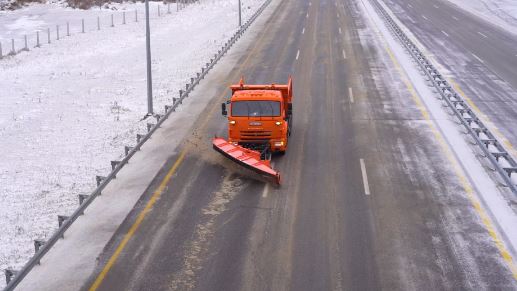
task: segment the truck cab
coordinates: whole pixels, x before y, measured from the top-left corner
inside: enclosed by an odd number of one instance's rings
[[[250,149],[269,152],[277,152],[284,153],[287,149],[288,141],[292,128],[292,82],[290,77],[287,85],[245,85],[241,78],[240,84],[231,86],[232,91],[232,95],[229,101],[222,104],[222,114],[228,118],[228,142],[242,146]]]

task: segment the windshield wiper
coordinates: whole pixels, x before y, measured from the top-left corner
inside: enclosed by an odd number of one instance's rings
[[[269,106],[271,109],[271,117],[273,120],[274,112],[273,106],[272,106],[270,101],[266,101]]]
[[[250,115],[250,109],[249,104],[246,100],[245,103],[247,107],[247,115],[249,121]]]

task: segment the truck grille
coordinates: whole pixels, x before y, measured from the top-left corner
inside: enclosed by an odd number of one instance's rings
[[[240,133],[243,140],[253,140],[270,139],[272,134],[272,132],[270,131],[241,131]]]

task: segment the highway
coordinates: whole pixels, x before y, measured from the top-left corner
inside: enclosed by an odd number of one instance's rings
[[[220,76],[217,94],[192,127],[192,133],[180,146],[180,154],[171,156],[100,255],[97,268],[83,286],[84,290],[443,290],[515,289],[517,284],[471,203],[434,136],[429,124],[405,90],[396,90],[378,74],[389,71],[379,59],[384,52],[360,37],[365,25],[359,12],[360,0],[283,0],[239,64],[229,75]],[[211,137],[226,135],[226,124],[218,105],[230,96],[226,86],[243,76],[251,83],[285,83],[290,73],[294,81],[294,129],[286,155],[273,157],[274,167],[283,173],[283,185],[276,187],[258,179],[255,174],[246,172],[211,149]]]
[[[413,1],[399,0],[384,0],[394,13],[440,63],[450,72],[452,77],[457,81],[467,97],[471,99],[481,112],[487,116],[503,134],[508,140],[507,147],[515,147],[517,143],[517,133],[515,126],[517,119],[517,30],[511,33],[465,11],[445,0],[417,0]]]

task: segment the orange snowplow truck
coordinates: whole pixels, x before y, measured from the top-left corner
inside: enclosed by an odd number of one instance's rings
[[[280,173],[271,168],[270,159],[273,152],[285,153],[288,146],[288,139],[292,131],[292,120],[293,116],[292,109],[292,81],[290,76],[287,85],[245,85],[243,78],[238,85],[231,85],[232,95],[229,101],[222,104],[222,115],[228,117],[228,140],[218,137],[213,138],[213,148],[231,160],[266,177],[273,178],[277,184],[280,184]]]
[[[274,152],[285,153],[288,146],[288,139],[292,130],[292,120],[293,116],[292,107],[292,80],[289,76],[288,84],[284,85],[270,84],[272,85],[246,85],[241,78],[239,85],[231,85],[232,94],[231,99],[226,103],[222,103],[222,112],[223,116],[228,116],[228,142],[240,145],[246,148],[259,151],[264,154]],[[227,103],[230,107],[227,111]]]

